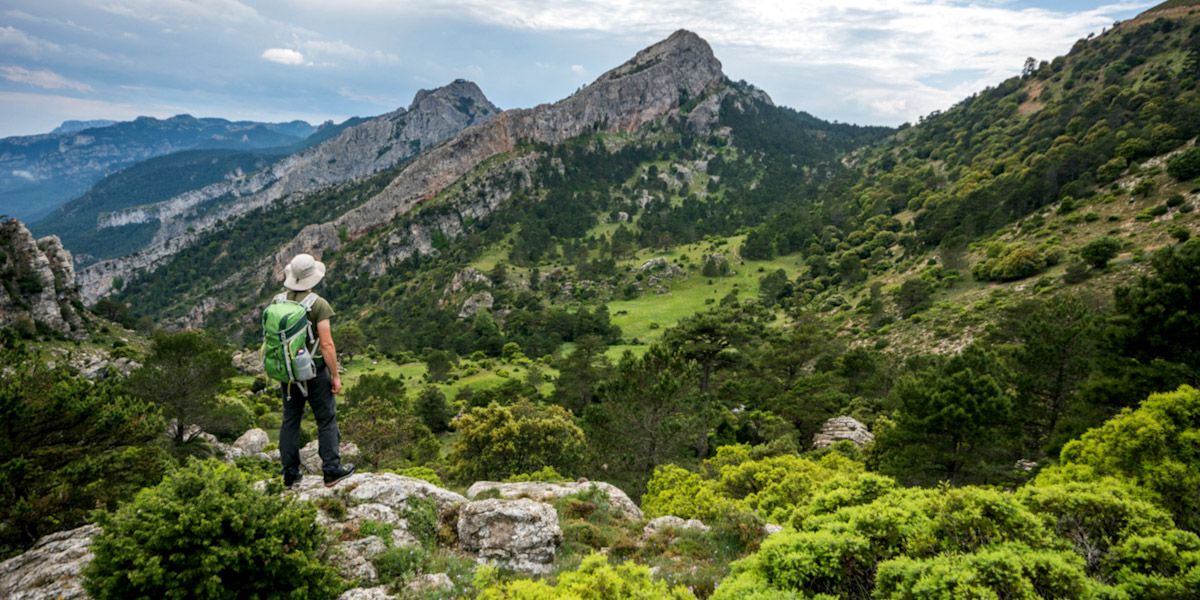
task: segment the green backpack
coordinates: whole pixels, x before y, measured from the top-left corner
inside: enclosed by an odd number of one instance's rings
[[[310,293],[299,302],[289,300],[286,294],[278,294],[263,312],[263,338],[262,353],[264,370],[269,377],[286,384],[296,383],[307,396],[306,382],[315,377],[316,371],[309,348],[315,348],[315,337],[307,314],[318,297],[315,293]]]

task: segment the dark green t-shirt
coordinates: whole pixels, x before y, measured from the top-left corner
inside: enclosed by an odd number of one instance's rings
[[[320,321],[329,319],[333,317],[335,313],[328,301],[318,295],[318,296],[308,313],[308,317],[313,329],[314,338],[319,340],[317,329],[317,325]],[[287,290],[287,299],[293,301],[300,302],[312,292],[306,291],[297,291]],[[307,349],[316,357],[320,356],[318,348],[312,347]]]

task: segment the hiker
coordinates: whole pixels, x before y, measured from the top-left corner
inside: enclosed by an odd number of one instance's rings
[[[332,336],[330,320],[335,314],[332,305],[311,290],[322,280],[326,270],[325,265],[308,254],[303,253],[295,256],[285,268],[284,286],[288,291],[276,297],[276,303],[284,300],[302,304],[307,311],[307,317],[311,328],[304,346],[316,367],[315,378],[280,385],[283,390],[283,417],[279,438],[279,446],[285,487],[291,487],[300,480],[299,433],[305,402],[310,406],[318,426],[319,455],[321,459],[325,486],[330,487],[354,472],[354,464],[341,465],[339,451],[340,435],[337,423],[335,395],[342,389],[335,346]]]

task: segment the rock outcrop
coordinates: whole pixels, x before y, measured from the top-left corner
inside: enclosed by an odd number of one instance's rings
[[[814,448],[825,448],[838,441],[848,440],[861,447],[873,441],[874,437],[863,423],[849,416],[838,416],[826,421],[819,432],[814,435],[813,442]]]
[[[562,543],[562,532],[559,526],[556,511],[551,505],[528,499],[505,500],[501,499],[488,499],[466,503],[460,510],[457,523],[459,542],[463,549],[477,555],[479,560],[493,562],[512,570],[530,574],[545,574],[550,572],[557,548]]]
[[[65,335],[79,337],[85,334],[82,319],[76,308],[80,300],[71,256],[55,235],[36,240],[25,224],[13,218],[0,223],[0,297],[0,327],[11,326],[25,320],[31,325],[36,323]]]
[[[473,499],[483,494],[494,494],[506,499],[527,498],[543,502],[550,502],[566,496],[598,491],[607,497],[613,513],[626,520],[637,521],[644,518],[641,510],[622,490],[605,482],[592,482],[584,480],[577,482],[561,483],[539,482],[520,482],[506,483],[486,481],[475,482],[467,491],[467,497]]]
[[[81,572],[92,557],[90,547],[93,537],[101,531],[97,525],[87,525],[79,528],[59,532],[43,537],[28,551],[0,563],[0,598],[11,600],[71,600],[88,598],[82,587]]]
[[[489,120],[500,112],[471,81],[457,80],[446,86],[418,92],[409,107],[370,119],[348,128],[336,137],[287,158],[264,170],[188,192],[162,202],[104,216],[103,223],[120,224],[159,222],[158,230],[149,245],[133,255],[99,262],[82,269],[79,280],[84,301],[90,304],[111,290],[113,281],[119,277],[129,279],[138,269],[152,269],[205,233],[235,217],[285,197],[301,197],[310,192],[366,177],[396,166],[472,125]],[[224,197],[234,197],[237,201],[215,206],[213,202]]]

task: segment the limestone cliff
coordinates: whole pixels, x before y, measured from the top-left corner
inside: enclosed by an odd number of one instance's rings
[[[99,262],[80,270],[80,284],[84,301],[90,304],[111,290],[113,281],[119,277],[128,278],[141,269],[151,269],[205,233],[238,216],[282,198],[295,197],[381,172],[405,161],[472,125],[489,120],[500,112],[471,81],[457,80],[446,86],[418,92],[410,106],[369,120],[347,129],[334,138],[285,159],[265,170],[210,185],[152,205],[139,207],[102,216],[99,226],[115,226],[137,223],[159,222],[158,230],[149,246],[133,255]]]
[[[65,250],[57,237],[51,236],[36,240],[23,222],[13,219],[0,223],[0,320],[0,328],[26,323],[30,325],[39,324],[66,335],[76,336],[83,334],[83,322],[76,308],[80,302],[70,253]]]

